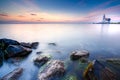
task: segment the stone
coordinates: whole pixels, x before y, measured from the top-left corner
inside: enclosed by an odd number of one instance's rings
[[[31,45],[32,49],[37,49],[37,48],[39,44],[39,42],[33,42]]]
[[[40,54],[44,52],[40,51],[38,52],[36,52],[36,54]]]
[[[7,58],[14,57],[23,57],[31,53],[32,51],[32,49],[26,48],[20,45],[10,45],[6,48],[7,54],[5,57]]]
[[[76,51],[73,51],[70,56],[71,60],[76,60],[89,57],[89,52],[85,50],[80,50]]]
[[[97,60],[93,60],[95,61],[90,62],[88,66],[86,68],[84,72],[84,76],[83,74],[85,80],[98,80],[96,79],[105,80],[117,80],[116,77],[116,73],[112,72],[114,71],[112,70],[108,67],[106,66],[101,62]]]
[[[51,45],[56,46],[58,44],[54,43],[48,43],[48,45]]]
[[[22,42],[21,41],[20,45],[25,47],[33,49],[37,49],[37,47],[39,44],[39,42],[28,43]]]
[[[45,68],[44,66],[44,69],[38,73],[38,80],[49,80],[54,77],[64,76],[62,75],[65,73],[64,62],[59,60],[51,60],[46,66]]]
[[[2,50],[0,48],[0,68],[2,66],[4,57],[3,54]]]
[[[41,66],[50,60],[50,58],[46,56],[42,55],[38,56],[34,61],[34,64],[38,66]]]
[[[10,45],[19,45],[20,43],[15,40],[3,38],[4,39],[0,39],[0,47],[1,49],[5,49]]]
[[[23,71],[23,68],[16,68],[16,69],[6,75],[0,79],[1,80],[18,80],[18,79],[21,75]]]

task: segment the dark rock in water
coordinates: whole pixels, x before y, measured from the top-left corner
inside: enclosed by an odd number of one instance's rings
[[[48,43],[48,45],[51,45],[56,46],[58,44],[54,43]]]
[[[41,66],[50,60],[50,58],[46,56],[41,55],[37,57],[34,61],[35,65],[40,66]]]
[[[42,71],[38,73],[38,80],[48,80],[54,77],[58,77],[61,76],[65,73],[64,63],[62,61],[58,60],[52,60],[54,61],[50,61]]]
[[[13,71],[9,73],[0,79],[1,80],[18,80],[18,79],[21,75],[23,71],[23,68],[18,68]]]
[[[77,60],[82,58],[86,58],[89,57],[89,52],[85,50],[79,50],[81,51],[77,50],[79,51],[73,51],[70,56],[71,60]]]
[[[84,76],[85,80],[116,80],[116,74],[109,68],[104,65],[100,62],[96,60],[95,60],[89,64],[84,72]]]
[[[36,52],[36,54],[40,54],[44,52],[40,51],[38,52]]]
[[[19,45],[20,43],[14,40],[3,38],[4,39],[0,39],[0,47],[1,49],[5,49],[10,45]]]
[[[28,48],[31,48],[31,44],[29,43],[21,42],[20,45]]]
[[[26,48],[20,45],[10,45],[6,48],[7,54],[5,57],[7,58],[12,57],[23,57],[27,55],[32,52],[32,50],[28,48]]]
[[[3,62],[4,55],[3,54],[2,50],[0,48],[0,68],[2,66]]]
[[[20,45],[28,48],[36,49],[39,44],[39,42],[28,43],[22,42],[21,41]]]
[[[31,45],[31,46],[33,49],[37,49],[37,48],[39,44],[39,42],[33,42]]]

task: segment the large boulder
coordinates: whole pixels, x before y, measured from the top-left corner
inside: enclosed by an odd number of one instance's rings
[[[73,51],[70,56],[71,60],[77,60],[82,58],[86,58],[89,57],[89,52],[85,50],[75,50],[77,51]]]
[[[4,39],[0,39],[0,47],[1,49],[5,49],[10,45],[19,45],[19,42],[15,41],[17,40],[14,40],[3,38]]]
[[[20,45],[9,45],[6,49],[7,55],[5,55],[6,58],[13,57],[23,57],[27,55],[32,52],[32,50],[28,48],[26,48]]]
[[[0,48],[0,66],[2,66],[3,62],[3,58],[4,58],[2,50]]]
[[[0,79],[1,80],[18,80],[18,79],[21,75],[23,71],[23,68],[16,68],[16,69],[6,75]]]
[[[65,72],[64,63],[62,61],[58,60],[54,60],[50,61],[42,71],[38,73],[38,80],[50,80],[52,78],[58,76],[56,77],[62,76]]]
[[[38,66],[41,66],[50,60],[50,57],[44,56],[45,55],[41,55],[39,56],[34,60],[34,64]]]
[[[38,47],[39,43],[39,42],[28,43],[22,42],[19,44],[21,45],[28,48],[36,49]]]

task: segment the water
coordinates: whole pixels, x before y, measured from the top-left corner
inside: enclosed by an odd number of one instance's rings
[[[36,52],[38,51],[42,51],[44,55],[48,55],[52,56],[52,59],[57,59],[65,61],[69,61],[69,56],[72,51],[78,49],[84,49],[89,51],[90,52],[90,56],[89,58],[90,60],[97,59],[116,58],[120,58],[120,28],[118,24],[0,24],[0,38],[7,38],[16,40],[20,42],[36,42],[36,41],[40,43],[38,49],[34,50],[33,51],[27,58],[23,59],[20,63],[16,64],[8,62],[5,61],[1,68],[0,69],[0,77],[4,76],[5,75],[13,70],[18,67],[20,67],[24,68],[24,70],[23,74],[20,78],[20,80],[36,80],[38,71],[40,69],[33,64],[33,59],[37,56]],[[72,72],[76,73],[71,75],[76,75],[77,75],[81,74],[76,70],[76,62],[74,62],[74,68],[68,67],[67,69],[67,73],[70,74],[70,76]],[[58,45],[56,46],[52,46],[47,44],[51,42],[54,42]],[[68,65],[73,65],[73,63],[72,62],[68,62],[71,63]],[[80,79],[82,78],[80,77],[79,77]]]

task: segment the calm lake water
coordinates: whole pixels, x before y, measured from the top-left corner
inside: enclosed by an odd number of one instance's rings
[[[0,77],[4,76],[5,75],[13,70],[18,67],[20,67],[24,68],[24,70],[23,74],[20,78],[20,80],[36,80],[39,68],[34,65],[33,63],[33,59],[37,56],[36,52],[38,51],[42,51],[44,55],[48,55],[52,56],[52,59],[57,59],[65,61],[69,61],[69,56],[72,51],[77,49],[78,50],[84,49],[89,51],[90,52],[90,56],[89,59],[92,60],[97,59],[116,58],[120,58],[120,25],[118,24],[0,24],[0,38],[7,38],[16,40],[20,42],[36,42],[36,41],[40,43],[37,49],[32,52],[29,56],[21,61],[22,62],[16,63],[15,64],[5,61],[1,68],[0,69]],[[70,67],[67,68],[67,74],[77,75],[80,74],[79,71],[77,74],[76,69],[75,67],[74,69],[75,61],[74,64],[72,68]],[[53,42],[57,44],[57,46],[48,45],[48,43],[50,43]],[[81,78],[80,75],[79,75],[78,80],[82,79]],[[69,65],[73,64],[72,61]]]

